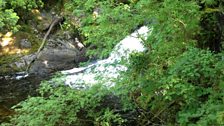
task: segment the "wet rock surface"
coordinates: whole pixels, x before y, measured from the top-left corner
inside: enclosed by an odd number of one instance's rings
[[[43,76],[56,71],[65,69],[69,69],[77,66],[79,62],[82,62],[88,59],[84,57],[85,53],[85,49],[81,49],[77,48],[78,46],[78,44],[76,40],[77,38],[72,39],[74,38],[66,37],[69,35],[65,34],[64,33],[65,36],[61,38],[56,37],[54,36],[48,40],[47,44],[46,45],[42,51],[39,54],[35,60],[33,64],[32,63],[29,71],[30,73],[39,75]]]
[[[26,66],[32,62],[32,60],[34,60],[36,56],[36,53],[33,54],[27,55],[26,55],[20,58],[20,60],[10,64],[11,67],[16,67],[20,69],[25,69]]]
[[[55,72],[59,70],[68,69],[75,67],[80,62],[88,60],[85,56],[85,48],[78,39],[79,37],[78,33],[74,33],[74,30],[69,31],[65,31],[59,27],[63,21],[58,23],[50,29],[50,34],[47,32],[50,28],[54,20],[59,14],[53,11],[54,9],[50,9],[41,11],[37,10],[32,10],[33,14],[33,18],[28,18],[33,20],[23,27],[16,36],[11,38],[15,43],[12,48],[8,49],[11,56],[11,52],[11,50],[15,52],[14,57],[10,57],[11,59],[9,60],[9,55],[2,55],[4,59],[3,61],[0,61],[0,74],[6,74],[14,72],[22,71],[26,71],[28,67],[30,68],[28,72],[38,75],[45,76],[48,74]],[[37,51],[43,41],[47,41],[43,48],[38,54]],[[15,45],[19,50],[13,50]],[[44,39],[46,34],[47,34],[46,40]],[[22,50],[25,49],[21,54]],[[1,47],[0,50],[1,52]],[[0,57],[1,58],[1,54]]]
[[[74,38],[69,35],[68,34],[70,33],[66,33],[66,34],[57,36],[59,35],[52,35],[48,41],[47,39],[47,43],[42,51],[39,52],[39,54],[35,53],[26,55],[20,58],[15,62],[9,64],[10,67],[22,70],[26,70],[26,69],[31,63],[31,66],[28,72],[32,74],[34,74],[44,76],[51,73],[55,72],[59,70],[68,69],[70,69],[74,67],[77,67],[78,63],[81,62],[87,61],[87,57],[85,57],[85,47],[79,42],[77,38],[74,37]],[[23,40],[23,47],[25,48],[29,46],[28,42],[26,46],[26,40]]]
[[[23,48],[31,48],[32,46],[31,42],[27,39],[21,39],[20,43],[20,47]]]
[[[19,80],[15,78],[18,75],[10,75],[6,76],[0,76],[0,124],[3,122],[7,121],[8,117],[9,116],[15,113],[14,112],[11,108],[14,105],[25,99],[29,96],[36,96],[37,94],[37,93],[36,89],[39,87],[40,81],[44,79],[37,76],[30,76]]]

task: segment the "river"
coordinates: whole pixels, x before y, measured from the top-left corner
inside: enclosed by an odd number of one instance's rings
[[[8,120],[8,116],[14,114],[14,111],[10,108],[14,105],[24,100],[29,96],[33,96],[38,95],[36,89],[38,88],[41,81],[41,80],[46,79],[36,76],[31,76],[24,78],[20,79],[16,79],[15,76],[17,75],[12,75],[14,76],[0,76],[0,124],[3,122]]]
[[[88,87],[95,84],[95,83],[99,83],[96,78],[99,76],[102,78],[102,83],[106,84],[107,87],[110,87],[114,85],[113,80],[118,78],[120,72],[127,70],[126,66],[121,62],[124,61],[128,63],[128,58],[130,53],[137,52],[143,52],[145,49],[142,43],[142,39],[146,39],[149,33],[149,27],[143,26],[125,38],[117,44],[107,59],[97,61],[97,62],[85,67],[79,68],[75,68],[70,70],[66,70],[61,72],[62,74],[66,75],[65,80],[65,84],[73,88],[83,88]],[[30,75],[27,77],[19,79],[19,77],[23,77],[25,75],[17,75],[19,74],[11,76],[0,76],[0,123],[7,121],[9,115],[14,114],[14,110],[9,109],[14,105],[26,99],[29,95],[32,96],[38,95],[36,89],[38,88],[41,80],[52,78],[49,76],[46,78],[42,78],[38,76],[32,76]],[[90,85],[84,85],[88,83]]]

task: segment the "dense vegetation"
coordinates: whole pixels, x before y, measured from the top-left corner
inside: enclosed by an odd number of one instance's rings
[[[61,126],[78,125],[100,125],[104,126],[119,125],[138,125],[142,126],[151,125],[179,125],[183,126],[190,125],[208,126],[213,125],[224,125],[224,51],[223,53],[224,3],[222,0],[120,0],[116,1],[110,0],[67,0],[65,6],[66,11],[71,12],[80,19],[79,25],[77,27],[85,39],[84,43],[90,47],[89,55],[93,57],[98,57],[102,58],[107,56],[116,43],[132,31],[143,25],[153,28],[151,35],[143,42],[148,51],[140,53],[132,54],[128,71],[122,74],[117,81],[115,86],[109,89],[99,84],[84,90],[76,90],[65,87],[61,81],[62,76],[56,76],[49,82],[43,82],[39,91],[40,97],[31,97],[25,101],[18,104],[15,108],[18,114],[13,117],[9,124],[3,125],[33,126],[46,125],[53,126],[57,125]],[[4,23],[0,27],[12,26],[16,24],[6,24],[5,20],[10,18],[1,18],[0,21]],[[0,5],[5,7],[4,0],[0,0]],[[1,14],[7,12],[6,10],[0,10]],[[13,4],[8,4],[12,7]]]
[[[43,2],[40,0],[7,0],[0,0],[0,31],[3,32],[8,31],[6,30],[11,30],[15,32],[18,31],[19,25],[16,23],[18,22],[20,17],[18,15],[19,13],[27,10],[31,10],[33,8],[37,8],[43,6]],[[24,17],[26,16],[24,15],[23,15]]]

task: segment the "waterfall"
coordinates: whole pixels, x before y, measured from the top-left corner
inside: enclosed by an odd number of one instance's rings
[[[85,67],[75,68],[74,68],[70,70],[61,71],[61,73],[65,75],[65,76],[64,80],[66,85],[70,86],[72,88],[80,89],[88,87],[90,87],[95,84],[101,83],[108,87],[114,86],[115,84],[115,80],[119,79],[120,72],[123,72],[127,70],[126,64],[128,63],[128,60],[131,53],[136,52],[143,52],[145,49],[143,43],[143,39],[146,39],[150,32],[149,28],[147,26],[143,26],[122,40],[116,45],[108,58],[103,60],[100,60],[95,63],[89,65]]]

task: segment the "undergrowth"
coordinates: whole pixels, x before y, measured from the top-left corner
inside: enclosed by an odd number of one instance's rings
[[[79,90],[70,88],[63,86],[62,77],[57,77],[53,78],[54,81],[43,82],[39,97],[31,97],[15,106],[17,114],[12,118],[10,123],[4,125],[32,126],[45,125],[53,126],[88,125],[104,126],[123,125],[137,125],[141,126],[154,125],[162,125],[199,126],[224,125],[224,69],[222,32],[223,24],[218,19],[223,18],[223,2],[220,0],[162,0],[131,0],[127,2],[117,2],[108,0],[104,1],[80,0],[76,0],[66,4],[66,9],[71,10],[80,17],[80,30],[86,38],[85,44],[91,44],[92,47],[89,53],[91,56],[106,57],[116,43],[122,38],[135,29],[142,25],[146,25],[154,29],[148,39],[143,43],[148,51],[134,54],[130,57],[130,63],[127,71],[118,78],[115,87],[109,88],[98,84],[90,88]],[[218,40],[213,41],[216,35],[220,36]],[[99,16],[93,13],[97,8]],[[219,25],[221,29],[215,29]],[[202,25],[206,22],[206,26]],[[204,36],[205,34],[210,36]]]

